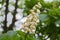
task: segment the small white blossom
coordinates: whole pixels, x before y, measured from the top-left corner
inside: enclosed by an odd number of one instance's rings
[[[34,10],[37,8],[34,6],[33,9]]]
[[[37,13],[40,13],[40,11],[41,10],[37,9]]]

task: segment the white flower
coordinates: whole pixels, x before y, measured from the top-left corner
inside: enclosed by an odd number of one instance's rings
[[[38,8],[39,8],[39,5],[34,5]]]
[[[42,7],[41,6],[40,2],[39,1],[37,6],[36,4],[30,11],[30,14],[28,15],[26,20],[23,25],[23,28],[22,28],[25,32],[34,33],[35,33],[37,23],[39,12],[40,14],[40,10],[38,8]],[[36,9],[36,13],[35,11]]]
[[[40,14],[40,10],[38,9],[36,9],[38,14],[39,12]]]
[[[32,10],[31,8],[30,12],[34,12],[33,8]]]
[[[37,8],[34,6],[33,9],[34,10]]]
[[[39,1],[38,4],[40,9],[42,6]]]

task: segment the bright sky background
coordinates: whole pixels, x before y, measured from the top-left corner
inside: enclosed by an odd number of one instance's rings
[[[46,2],[52,2],[54,0],[43,0]]]

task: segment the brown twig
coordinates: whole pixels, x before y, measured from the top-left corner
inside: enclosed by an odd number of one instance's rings
[[[14,25],[16,21],[16,16],[18,5],[18,0],[16,0],[15,6],[15,10],[14,10],[12,22],[9,27],[9,30],[13,30]]]
[[[6,6],[5,13],[5,20],[3,22],[4,26],[3,27],[3,31],[4,29],[3,33],[6,33],[8,31],[7,22],[7,18],[8,10],[9,0],[6,0],[6,4],[5,8]]]

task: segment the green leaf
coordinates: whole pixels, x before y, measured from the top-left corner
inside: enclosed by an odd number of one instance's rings
[[[9,31],[8,33],[7,31],[7,34],[10,40],[19,40],[19,36],[18,38],[17,32],[13,31]]]
[[[49,18],[47,14],[40,14],[39,16],[39,20],[43,21],[47,21]]]
[[[55,24],[60,24],[60,19],[56,21]]]
[[[35,40],[34,35],[30,34],[27,35],[27,40]]]
[[[7,34],[4,34],[0,35],[0,40],[9,40],[9,38]]]
[[[27,8],[31,9],[36,3],[37,5],[38,0],[25,0],[25,4]]]
[[[20,38],[20,40],[25,40],[25,33],[19,30],[19,31],[16,32],[19,34]]]
[[[0,35],[0,40],[19,40],[20,39],[15,31],[10,31],[4,34]]]

